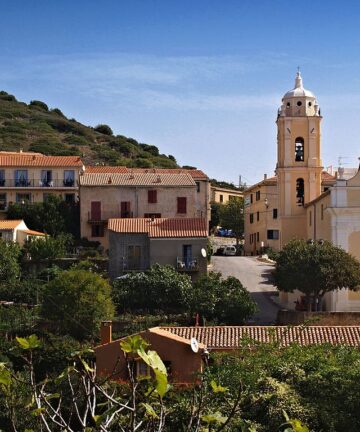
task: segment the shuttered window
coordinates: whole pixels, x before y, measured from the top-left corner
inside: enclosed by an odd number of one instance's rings
[[[148,193],[148,203],[157,203],[157,191],[155,190],[149,190]]]
[[[188,213],[187,212],[187,198],[185,197],[178,197],[177,200],[177,213],[184,214]]]

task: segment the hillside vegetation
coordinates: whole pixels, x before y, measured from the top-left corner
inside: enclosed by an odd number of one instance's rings
[[[86,126],[73,119],[68,119],[58,108],[50,109],[44,102],[33,100],[29,104],[18,102],[14,96],[1,90],[0,95],[0,151],[31,151],[38,152],[48,155],[80,155],[85,163],[90,164],[101,163],[111,165],[124,165],[130,167],[140,167],[149,168],[153,167],[176,168],[177,164],[174,156],[161,154],[156,146],[140,143],[134,139],[119,135],[114,135],[110,127],[106,125],[99,125],[95,127]]]

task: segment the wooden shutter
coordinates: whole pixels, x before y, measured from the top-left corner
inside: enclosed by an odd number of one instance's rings
[[[127,218],[131,217],[130,210],[130,202],[121,202],[121,217],[123,218]]]
[[[187,212],[187,198],[185,197],[178,197],[177,200],[177,213],[186,214]]]
[[[157,203],[157,191],[155,190],[149,190],[148,193],[148,203]]]
[[[101,202],[99,201],[92,201],[91,204],[91,220],[95,220],[100,221],[101,219]]]

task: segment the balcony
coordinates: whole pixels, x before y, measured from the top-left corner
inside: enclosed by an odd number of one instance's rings
[[[199,269],[198,258],[194,257],[190,258],[181,257],[177,257],[176,264],[176,269],[180,272],[195,272],[199,271]]]
[[[10,179],[0,179],[0,187],[7,188],[73,188],[77,187],[77,183],[73,180],[56,180],[34,179],[23,179],[16,179],[18,180]]]
[[[90,212],[88,212],[88,222],[91,223],[107,223],[108,219],[113,218],[133,218],[133,212],[122,212],[119,210],[117,211],[115,210],[113,211]]]

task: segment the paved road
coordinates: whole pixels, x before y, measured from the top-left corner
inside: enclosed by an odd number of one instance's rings
[[[253,298],[258,303],[259,311],[253,318],[252,323],[256,325],[266,325],[275,323],[277,314],[279,307],[272,301],[270,297],[276,294],[276,289],[268,279],[269,274],[274,267],[259,261],[255,258],[251,257],[233,257],[213,256],[212,259],[214,270],[222,273],[223,277],[233,276],[239,279],[243,285],[247,288]]]

